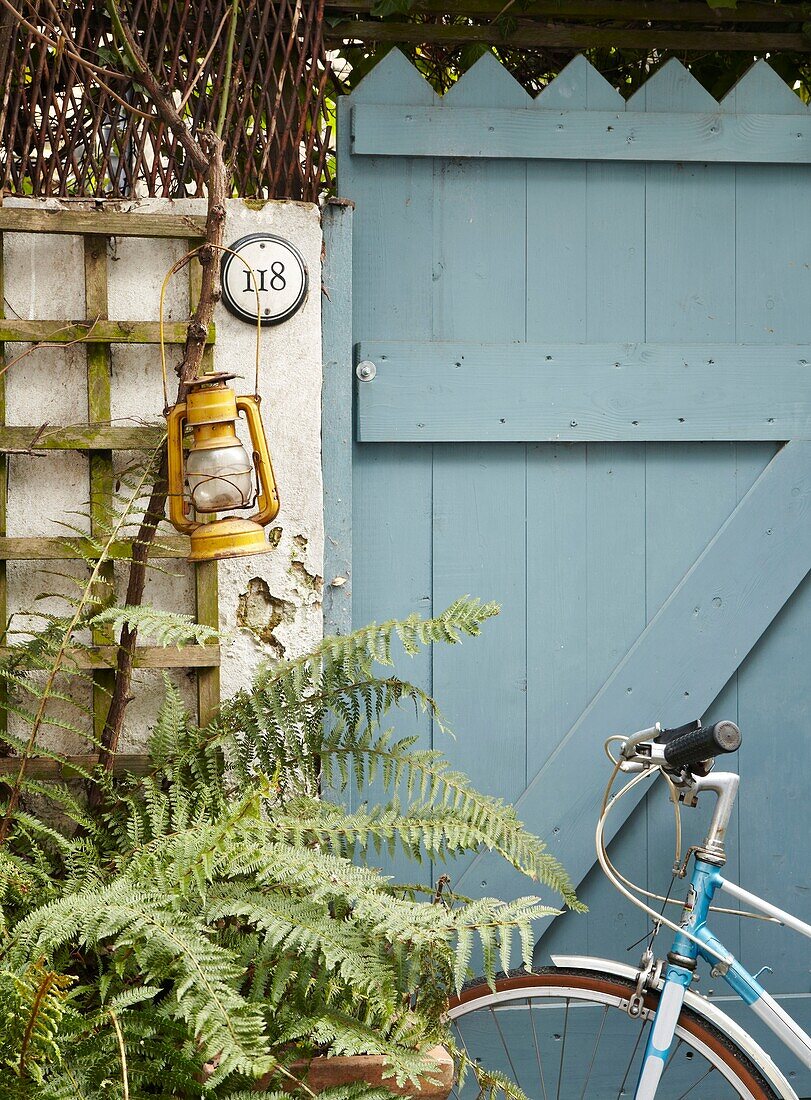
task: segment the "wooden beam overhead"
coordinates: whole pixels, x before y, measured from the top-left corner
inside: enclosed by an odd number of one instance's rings
[[[735,8],[712,9],[706,2],[652,0],[530,0],[513,13],[524,19],[538,18],[564,20],[571,18],[599,19],[620,22],[637,21],[691,23],[718,25],[742,23],[777,24],[804,23],[808,17],[803,7],[795,4],[764,4],[742,3]],[[415,0],[412,10],[413,14],[453,14],[463,17],[496,19],[505,9],[504,0],[459,0],[455,3],[444,0]],[[327,0],[326,11],[362,15],[370,15],[374,0]]]
[[[686,30],[654,25],[638,29],[595,27],[585,23],[548,23],[519,20],[516,26],[505,33],[497,22],[487,25],[460,25],[382,22],[368,20],[348,21],[325,27],[325,36],[329,42],[352,40],[421,45],[427,42],[453,47],[479,43],[506,47],[578,49],[609,48],[649,50],[653,48],[692,51],[748,52],[781,51],[811,53],[811,38],[800,32],[771,31]]]

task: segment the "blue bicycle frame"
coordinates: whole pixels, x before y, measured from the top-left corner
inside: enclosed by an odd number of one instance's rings
[[[652,1100],[669,1055],[686,990],[690,986],[697,959],[702,956],[713,968],[714,975],[722,976],[737,996],[741,998],[806,1066],[811,1067],[811,1039],[710,931],[706,921],[716,890],[724,890],[742,902],[810,938],[811,926],[723,878],[717,865],[700,858],[696,858],[681,922],[682,932],[676,933],[670,953],[659,1003],[651,1027],[634,1100]]]

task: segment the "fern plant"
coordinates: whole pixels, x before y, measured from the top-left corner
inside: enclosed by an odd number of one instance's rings
[[[418,886],[398,885],[376,867],[380,852],[398,850],[413,859],[447,861],[486,846],[578,908],[570,881],[539,840],[525,833],[512,808],[475,790],[439,753],[386,731],[385,720],[397,708],[416,706],[443,724],[435,704],[423,690],[391,672],[396,642],[408,653],[475,634],[497,608],[464,598],[432,620],[413,616],[327,640],[305,657],[261,670],[254,683],[223,704],[214,724],[199,730],[170,683],[149,745],[150,765],[146,776],[93,774],[99,795],[91,814],[69,781],[45,785],[27,781],[16,806],[5,805],[10,827],[0,851],[0,992],[11,989],[18,1011],[0,1013],[0,1041],[6,1073],[0,1080],[2,1100],[59,1097],[248,1097],[258,1082],[272,1094],[307,1096],[305,1063],[316,1054],[383,1054],[399,1082],[414,1080],[429,1067],[424,1051],[437,1042],[451,1043],[443,1013],[449,996],[465,980],[472,951],[477,945],[491,981],[497,968],[509,968],[516,944],[526,965],[531,961],[533,920],[554,911],[531,895],[511,903],[455,897],[444,879],[426,898]],[[363,790],[377,780],[388,801],[348,811],[342,803],[350,784]],[[519,1096],[515,1086],[475,1066],[485,1093]],[[333,1100],[354,1100],[360,1090],[343,1088]]]

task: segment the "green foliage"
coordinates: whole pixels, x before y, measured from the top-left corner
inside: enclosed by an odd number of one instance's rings
[[[210,728],[197,729],[170,683],[149,746],[151,768],[147,776],[91,776],[101,793],[100,807],[90,814],[72,783],[25,784],[0,855],[0,1048],[8,1070],[0,1095],[9,1099],[121,1096],[125,1080],[131,1097],[240,1099],[262,1077],[274,1096],[296,1088],[299,1061],[317,1054],[382,1054],[400,1083],[415,1079],[428,1068],[423,1051],[438,1041],[451,1044],[443,1016],[448,997],[466,979],[474,950],[490,976],[510,966],[516,950],[528,966],[533,946],[532,921],[553,911],[533,896],[511,902],[455,897],[444,878],[426,900],[416,886],[399,886],[374,865],[383,851],[451,863],[455,855],[489,848],[578,907],[567,875],[537,839],[525,833],[512,808],[475,790],[438,752],[417,749],[414,737],[397,737],[383,725],[392,711],[427,711],[443,729],[437,705],[422,689],[393,674],[394,655],[475,636],[497,607],[463,598],[432,620],[413,616],[324,641],[310,655],[262,670],[254,683],[226,703]],[[349,811],[341,802],[344,792],[375,783],[388,800]],[[475,1067],[487,1095],[521,1096],[513,1086]],[[330,1092],[334,1100],[387,1095],[352,1086]],[[155,621],[157,636],[168,639],[175,625]],[[135,614],[103,612],[107,624]]]
[[[414,0],[373,0],[370,13],[374,16],[383,17],[394,14],[408,14],[414,6]]]

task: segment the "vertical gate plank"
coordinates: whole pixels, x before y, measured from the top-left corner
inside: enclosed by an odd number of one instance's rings
[[[434,691],[459,738],[455,744],[442,746],[474,782],[493,794],[509,798],[520,792],[526,771],[526,449],[523,443],[491,447],[450,445],[434,446],[433,581],[435,606],[441,607],[465,592],[501,602],[502,613],[477,642],[458,651],[436,646],[433,661]],[[524,162],[467,161],[437,161],[435,174],[433,336],[438,339],[524,340],[526,336],[526,171]],[[528,107],[530,98],[490,53],[483,56],[443,99],[443,111],[489,104]]]
[[[645,626],[645,447],[626,443],[588,446],[589,574],[588,700],[594,696]],[[587,337],[589,341],[617,339],[627,343],[645,339],[645,166],[592,163],[588,165],[588,266]],[[583,895],[590,909],[586,924],[587,952],[604,955],[639,939],[646,931],[644,917],[621,898],[596,867],[583,883]],[[611,843],[611,854],[635,881],[646,882],[647,843],[638,826],[621,830]]]
[[[537,462],[528,465],[528,540],[531,548],[535,529],[542,540],[556,543],[534,568],[530,557],[528,580],[530,607],[540,591],[542,612],[529,618],[529,747],[542,738],[546,753],[530,752],[529,773],[535,773],[644,627],[644,449],[623,445],[555,448],[559,463],[564,453],[581,458],[580,482],[567,485],[567,510],[576,521],[557,528],[565,517],[549,501],[530,511],[545,472]],[[634,342],[644,339],[644,166],[600,163],[528,163],[529,339],[579,342],[607,340]],[[619,931],[630,943],[645,931],[641,917],[620,899],[599,873],[593,873],[582,884],[581,894],[591,910],[586,917],[568,917],[553,923],[536,952],[539,958],[554,952],[609,951],[608,940]],[[572,62],[536,101],[536,107],[624,110],[623,98],[581,57]],[[645,852],[637,837],[622,834],[611,845],[615,856],[633,877],[645,876]],[[549,254],[547,241],[566,241],[560,253]],[[551,722],[545,712],[551,706],[557,713]],[[530,449],[539,458],[544,448]]]
[[[430,104],[436,99],[430,87],[398,50],[392,50],[339,107],[339,192],[356,203],[353,239],[353,334],[356,342],[367,337],[431,337],[432,271],[433,166],[430,160],[379,157],[356,171],[350,152],[350,103],[369,102]],[[417,611],[426,616],[432,614],[432,446],[355,446],[353,461],[353,572],[365,578],[362,586],[353,590],[352,614],[355,627]],[[399,735],[417,734],[421,748],[432,745],[431,720],[403,710],[392,722]],[[431,657],[423,652],[405,665],[402,673],[431,690]],[[380,861],[388,871],[412,882],[418,878],[413,866],[397,859]],[[373,800],[380,795],[379,788],[363,796]],[[354,805],[360,798],[354,790],[348,798]],[[428,882],[431,870],[426,868],[422,877]]]
[[[741,815],[738,844],[741,854],[740,877],[747,887],[810,920],[808,861],[794,858],[788,845],[776,850],[773,841],[774,822],[779,821],[780,835],[788,838],[807,834],[807,807],[804,794],[811,782],[811,758],[806,750],[807,708],[802,686],[807,680],[801,655],[811,646],[811,584],[807,579],[783,610],[764,639],[739,672],[739,717],[745,741],[739,754],[745,812]],[[806,166],[763,166],[757,171],[751,166],[738,167],[737,281],[738,341],[764,345],[808,339],[808,304],[811,294],[811,223],[807,214],[811,170]],[[742,957],[756,967],[767,961],[776,974],[766,984],[780,992],[809,994],[805,943],[788,931],[746,920],[741,931]],[[754,65],[723,102],[724,109],[807,113],[799,99],[764,62]],[[792,1001],[790,1010],[806,1028],[811,1027],[811,999]],[[796,1064],[792,1085],[805,1096],[811,1086],[811,1073]],[[770,449],[763,446],[753,449],[756,455]]]
[[[705,339],[721,343],[735,339],[735,166],[659,164],[647,167],[647,215],[646,339],[657,343],[674,335],[688,343]],[[647,617],[649,622],[737,504],[736,453],[735,444],[709,445],[648,444],[646,485]],[[716,102],[678,61],[670,61],[628,102],[649,111],[718,110]],[[669,882],[673,839],[673,813],[661,789],[652,791],[647,800],[648,876],[650,888],[665,894]],[[735,718],[738,709],[734,680],[717,701],[712,712]],[[685,822],[691,838],[700,826],[694,813]],[[730,946],[737,946],[737,924],[721,930],[732,935]],[[684,699],[683,714],[695,717],[689,699]],[[640,715],[641,726],[649,717]]]

